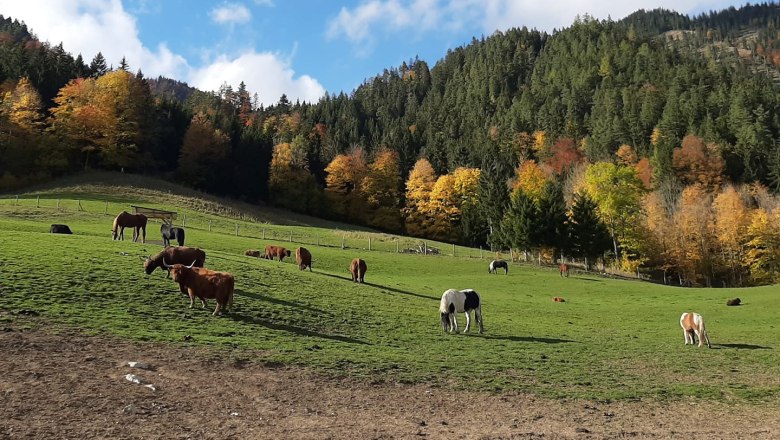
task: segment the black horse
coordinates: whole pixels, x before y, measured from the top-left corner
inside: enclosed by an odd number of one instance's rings
[[[184,246],[185,238],[185,232],[183,228],[175,227],[164,223],[161,227],[161,233],[164,245],[165,247],[170,246],[170,240],[175,239],[178,243],[179,246]]]

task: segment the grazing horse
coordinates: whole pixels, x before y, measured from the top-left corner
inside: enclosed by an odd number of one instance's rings
[[[123,232],[125,227],[133,227],[133,241],[135,242],[141,236],[140,234],[141,230],[143,234],[142,238],[142,242],[145,243],[147,217],[142,214],[131,214],[125,211],[124,211],[118,215],[113,222],[112,233],[113,240],[123,240]]]
[[[702,342],[705,341],[708,348],[711,348],[710,342],[708,336],[702,316],[700,314],[691,312],[691,313],[686,312],[681,315],[680,322],[684,334],[685,346],[689,343],[692,345],[696,344],[695,338],[699,338],[698,347],[702,347]]]
[[[493,260],[489,265],[489,273],[493,273],[493,274],[497,273],[497,269],[502,268],[505,270],[505,274],[508,274],[508,265],[506,261],[500,260]]]
[[[559,266],[560,277],[569,277],[569,268],[568,264],[564,263],[561,263]]]
[[[471,310],[474,310],[474,315],[479,327],[479,333],[483,333],[483,325],[480,296],[477,292],[471,289],[460,290],[448,289],[442,296],[440,304],[441,324],[445,333],[459,331],[456,316],[457,313],[465,313],[466,317],[466,327],[464,332],[469,332],[471,322],[470,315]]]
[[[165,223],[161,225],[161,233],[163,241],[164,246],[170,246],[170,240],[173,239],[177,240],[179,246],[184,246],[185,237],[185,233],[184,228],[176,227]]]

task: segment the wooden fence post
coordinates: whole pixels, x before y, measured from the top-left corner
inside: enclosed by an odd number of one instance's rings
[[[208,231],[211,232],[212,228],[212,220],[208,220]]]
[[[483,250],[481,244],[479,248],[480,250],[480,259],[483,259]]]
[[[341,249],[344,250],[345,248],[345,235],[342,236],[342,240]]]
[[[15,204],[18,205],[18,201],[19,197],[20,196],[16,195],[16,200]]]
[[[235,235],[238,236],[239,234],[239,226],[237,222],[235,225]]]
[[[454,242],[452,245],[453,257],[456,256],[456,248]]]
[[[292,232],[290,232],[289,235],[289,242],[292,243]]]
[[[60,207],[60,199],[57,199],[57,209],[61,208]]]
[[[182,227],[185,227],[186,225],[186,214],[182,214]]]
[[[78,199],[78,209],[79,211],[83,211],[84,210],[81,204],[80,199]]]
[[[41,197],[37,196],[36,199],[36,208],[39,208],[39,198]]]
[[[399,253],[399,241],[396,237],[396,252]]]
[[[371,251],[371,237],[369,237],[368,240],[368,250]]]

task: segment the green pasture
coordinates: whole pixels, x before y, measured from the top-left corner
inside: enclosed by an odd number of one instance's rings
[[[554,269],[512,264],[508,276],[487,274],[488,252],[480,259],[478,250],[456,249],[456,256],[394,253],[396,240],[412,244],[420,240],[394,237],[291,214],[288,219],[283,211],[256,208],[251,215],[191,196],[166,197],[164,192],[101,185],[47,189],[0,199],[0,325],[18,327],[44,324],[55,329],[74,328],[89,334],[112,334],[130,339],[209,346],[229,357],[266,363],[303,365],[328,375],[345,376],[373,382],[396,381],[497,391],[518,390],[553,397],[608,399],[696,397],[724,401],[770,401],[780,395],[780,290],[775,286],[744,289],[685,289],[576,273],[563,280]],[[211,317],[213,307],[188,309],[188,301],[161,271],[146,277],[140,257],[160,251],[159,223],[150,223],[147,244],[131,243],[129,229],[123,242],[110,240],[112,216],[133,204],[173,209],[193,219],[187,230],[187,244],[207,250],[206,267],[232,272],[236,278],[235,311],[223,317]],[[442,335],[437,307],[442,292],[449,288],[475,288],[483,297],[486,334]],[[243,256],[245,249],[262,249],[267,243],[296,247],[300,244],[288,242],[290,231],[295,241],[306,236],[314,259],[314,272],[299,272],[293,260],[282,263]],[[714,349],[684,346],[679,321],[681,312],[695,310],[704,316]],[[354,256],[367,260],[366,285],[351,284],[346,267]],[[73,236],[48,234],[51,223],[67,223],[74,232]],[[740,296],[743,306],[725,307],[725,300]],[[372,251],[360,243],[373,238]],[[566,303],[553,303],[553,296],[565,297]],[[344,237],[354,241],[341,248]]]

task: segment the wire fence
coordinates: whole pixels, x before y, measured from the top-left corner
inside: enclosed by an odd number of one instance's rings
[[[293,244],[382,252],[453,256],[457,257],[483,259],[492,259],[494,255],[493,250],[460,246],[452,244],[369,231],[324,229],[313,226],[287,226],[205,215],[195,211],[179,210],[174,225],[216,233],[276,242],[285,242]],[[14,207],[18,210],[31,209],[57,212],[80,213],[88,217],[101,216],[112,218],[121,211],[133,211],[127,203],[86,199],[16,196],[0,197],[0,207]],[[147,207],[168,210],[168,207],[145,203]],[[159,220],[149,219],[159,224]]]

